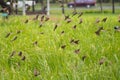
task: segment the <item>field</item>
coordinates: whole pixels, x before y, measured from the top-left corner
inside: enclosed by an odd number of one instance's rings
[[[116,31],[115,32],[114,26],[120,26],[120,24],[118,21],[118,15],[116,14],[84,14],[84,12],[82,16],[78,18],[79,14],[73,16],[71,13],[70,18],[66,20],[64,20],[64,16],[56,15],[58,16],[52,15],[48,21],[46,20],[45,22],[46,15],[43,20],[42,22],[41,19],[42,15],[39,16],[38,20],[34,20],[32,19],[36,16],[10,16],[9,19],[4,19],[0,18],[0,80],[120,80],[120,32]],[[106,22],[102,19],[105,18],[107,17]],[[100,29],[101,28],[100,32],[98,29]]]

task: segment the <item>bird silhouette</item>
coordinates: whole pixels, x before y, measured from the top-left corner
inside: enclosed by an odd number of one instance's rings
[[[80,14],[79,12],[78,18],[80,18],[83,14],[83,12],[81,12]]]
[[[28,23],[29,20],[28,19],[23,23]]]
[[[108,17],[106,17],[102,19],[102,22],[106,22],[107,18]]]
[[[65,31],[62,31],[61,34],[64,34]]]
[[[77,54],[81,53],[80,52],[80,49],[76,49],[74,52]]]
[[[17,34],[20,34],[22,32],[19,30],[17,30]]]
[[[54,31],[57,29],[58,25],[56,23],[55,26],[53,30]]]
[[[36,76],[40,75],[39,71],[36,69],[34,69],[34,76]]]
[[[75,25],[71,28],[76,29],[77,26]]]
[[[25,56],[24,56],[20,59],[24,61],[26,58]]]
[[[32,44],[35,45],[39,44],[38,43],[38,41],[36,41]]]
[[[22,56],[22,52],[21,50],[18,54],[18,56]]]
[[[76,44],[79,44],[79,40],[74,40],[75,45]]]
[[[7,33],[8,34],[4,37],[7,38],[11,35],[11,32]]]
[[[95,35],[100,35],[101,30],[103,30],[103,27],[100,27],[95,33],[97,34]]]
[[[17,36],[16,36],[10,41],[15,41],[17,38]]]
[[[62,45],[61,48],[64,49],[66,48],[66,45]]]
[[[120,26],[116,26],[114,27],[115,31],[120,32]]]

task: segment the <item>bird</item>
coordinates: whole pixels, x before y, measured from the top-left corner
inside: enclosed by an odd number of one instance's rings
[[[38,70],[36,69],[34,69],[34,76],[38,76],[40,74]]]
[[[79,40],[74,40],[75,45],[76,44],[79,44]]]
[[[62,31],[61,34],[64,34],[65,31]]]
[[[106,22],[107,18],[108,17],[106,17],[102,19],[102,22]]]
[[[95,35],[100,35],[101,30],[103,30],[103,27],[100,27],[95,33],[97,34]]]
[[[10,41],[15,41],[17,38],[17,36],[16,36]]]
[[[83,19],[81,17],[79,23],[80,25],[83,21]]]
[[[32,19],[34,20],[38,20],[39,14],[38,13],[35,17],[35,18]]]
[[[74,41],[74,39],[72,39],[71,38],[70,43],[73,43]]]
[[[80,14],[79,12],[78,18],[80,18],[83,14],[83,12],[81,12]]]
[[[85,56],[82,56],[82,60],[84,61],[87,56],[83,55]]]
[[[65,20],[69,19],[69,15],[63,17],[65,17],[64,21]]]
[[[62,45],[61,48],[64,49],[65,49],[66,45]]]
[[[76,29],[77,26],[75,25],[71,28]]]
[[[57,29],[58,25],[56,23],[55,26],[53,30],[54,31]]]
[[[99,65],[102,65],[105,61],[105,59],[103,57],[101,60],[100,58]]]
[[[100,21],[100,19],[98,17],[95,22],[95,23],[99,23]]]
[[[40,23],[39,27],[42,27],[43,25],[44,24]]]
[[[45,21],[47,21],[51,18],[47,17],[46,16]]]
[[[36,41],[32,44],[35,45],[39,44],[38,43],[38,41]]]
[[[80,52],[80,49],[76,49],[74,52],[77,54],[81,53]]]
[[[70,23],[71,21],[70,17],[68,20],[67,18],[67,23]]]
[[[21,31],[19,30],[17,30],[17,34],[21,33]]]
[[[24,56],[20,59],[24,61],[26,58],[25,56]]]
[[[21,50],[18,54],[18,56],[22,56],[22,52]]]
[[[7,38],[11,35],[11,32],[7,33],[8,34],[4,37]]]
[[[41,17],[41,21],[43,21],[45,16],[43,14]]]
[[[120,26],[116,26],[114,27],[115,31],[120,32]]]
[[[29,20],[28,19],[23,23],[28,23]]]
[[[76,15],[77,13],[75,10],[72,14],[72,17]]]
[[[9,56],[11,57],[15,55],[16,51],[12,51],[11,55]]]

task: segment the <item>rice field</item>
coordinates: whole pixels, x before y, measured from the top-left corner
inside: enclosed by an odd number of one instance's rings
[[[11,16],[7,19],[0,18],[0,80],[120,80],[120,32],[114,29],[115,26],[120,26],[120,22],[118,20],[120,19],[118,15],[108,14],[102,14],[96,15],[90,14],[88,15],[83,13],[83,14],[79,13],[81,14],[76,14],[66,15],[66,18],[62,15],[52,16],[48,17],[44,15],[34,16],[36,15],[30,16]]]

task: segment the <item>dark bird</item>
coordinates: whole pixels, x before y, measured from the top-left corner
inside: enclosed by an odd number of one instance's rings
[[[16,36],[10,41],[15,41],[17,38],[17,36]]]
[[[36,76],[40,75],[39,71],[36,69],[34,69],[34,76]]]
[[[7,38],[11,35],[11,32],[7,33],[8,34],[4,37]]]
[[[102,22],[106,22],[107,18],[108,17],[106,17],[102,19]]]
[[[77,13],[75,10],[72,14],[72,17],[76,15]]]
[[[80,49],[76,49],[74,52],[77,54],[81,53],[80,52]]]
[[[64,34],[64,31],[62,31],[61,34]]]
[[[53,30],[54,31],[57,29],[58,25],[56,23],[55,26]]]
[[[76,29],[77,26],[75,25],[71,28]]]
[[[84,61],[87,56],[83,55],[85,56],[82,56],[82,60]]]
[[[47,21],[51,18],[47,17],[46,16],[45,21]]]
[[[35,45],[39,44],[38,43],[38,41],[36,41],[32,44]]]
[[[116,26],[114,27],[115,31],[120,32],[120,26]]]
[[[100,66],[101,65],[105,62],[105,59],[103,57],[99,62]]]
[[[75,45],[76,44],[79,44],[79,40],[74,40]]]
[[[74,43],[74,39],[72,39],[71,38],[70,43]]]
[[[100,27],[95,33],[97,34],[95,35],[100,35],[101,30],[103,30],[103,27]]]
[[[70,23],[71,21],[70,17],[68,20],[67,18],[67,23]]]
[[[25,56],[24,56],[20,59],[24,61],[26,58]]]
[[[39,27],[42,27],[43,25],[44,24],[40,23]]]
[[[41,21],[43,21],[45,16],[43,14],[41,17]]]
[[[23,23],[28,23],[29,20],[28,19]]]
[[[21,50],[18,54],[18,56],[22,56],[22,52]]]
[[[22,32],[19,30],[18,29],[17,34],[20,34]]]
[[[15,55],[16,51],[12,51],[11,55],[9,56],[11,57]]]
[[[95,22],[95,23],[99,23],[100,21],[100,19],[98,17]]]
[[[35,17],[35,18],[32,19],[34,20],[38,20],[39,14],[38,13]]]
[[[65,17],[64,21],[65,20],[69,19],[69,15],[65,16]]]
[[[80,25],[83,21],[83,19],[81,17],[79,23]]]
[[[78,18],[80,18],[83,14],[83,12],[81,12],[80,14],[79,12]]]
[[[61,48],[64,49],[65,49],[66,45],[62,45]]]

